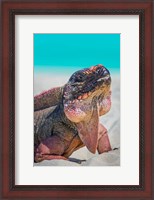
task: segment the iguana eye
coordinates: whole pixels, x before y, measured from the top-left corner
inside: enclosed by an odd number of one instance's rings
[[[80,73],[74,73],[69,80],[69,81],[73,83],[82,82],[84,80],[84,76]]]
[[[78,82],[83,81],[83,76],[80,75],[76,77],[76,81],[80,81]]]
[[[73,80],[74,78],[74,82],[80,82],[84,81],[84,76],[81,74],[76,74],[76,76],[74,76]]]

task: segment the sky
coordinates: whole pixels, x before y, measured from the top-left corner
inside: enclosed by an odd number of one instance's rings
[[[41,74],[39,73],[47,74],[51,74],[49,73],[55,74],[59,73],[60,74],[71,74],[80,69],[86,68],[94,65],[101,64],[107,68],[112,73],[119,73],[120,69],[120,34],[34,34],[34,74]]]

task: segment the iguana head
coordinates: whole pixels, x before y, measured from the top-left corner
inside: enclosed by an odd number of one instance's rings
[[[109,71],[103,66],[99,64],[99,65],[94,66],[76,72],[72,75],[67,83],[64,88],[63,99],[64,111],[67,118],[71,121],[75,123],[78,129],[80,138],[87,147],[92,153],[96,152],[98,140],[99,116],[103,115],[109,111],[111,106],[111,92],[110,88],[111,84],[111,79]]]

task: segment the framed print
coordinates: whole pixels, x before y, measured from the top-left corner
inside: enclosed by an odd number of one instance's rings
[[[118,1],[88,1],[77,1],[73,2],[63,1],[12,1],[1,2],[2,14],[2,63],[1,74],[2,80],[1,85],[2,137],[2,165],[1,169],[2,177],[2,199],[8,198],[75,199],[120,198],[125,199],[153,199],[152,141],[152,90],[153,86],[152,79],[153,70],[152,65],[152,35],[153,31],[152,20],[152,13],[153,1],[124,2]]]
[[[34,45],[34,140],[34,161],[38,164],[34,164],[34,166],[59,165],[68,166],[98,166],[106,165],[113,166],[120,165],[120,152],[119,148],[120,138],[120,122],[119,117],[120,109],[119,107],[120,97],[119,93],[120,89],[120,66],[120,34],[99,34],[95,33],[91,34],[83,33],[67,33],[61,34],[55,33],[51,33],[43,34],[35,33],[33,37]],[[43,122],[44,118],[53,121],[53,127],[49,126],[52,130],[53,135],[50,137],[43,136],[42,131],[48,135],[48,131],[41,130],[48,127]],[[116,157],[114,162],[112,157],[109,161],[103,159],[102,165],[101,162],[100,153],[105,157],[107,151],[111,149],[111,141],[113,151],[110,151],[115,155],[110,155]],[[95,104],[92,100],[97,97],[98,107],[96,110],[100,110],[99,118],[95,119],[94,115],[98,116],[93,111]],[[106,63],[110,59],[110,69],[106,69],[102,64],[94,64],[103,59]],[[110,134],[105,133],[104,139],[100,139],[100,133],[106,132],[106,128],[101,124],[105,123],[108,127]],[[100,131],[93,130],[91,135],[90,126],[91,128],[99,122]],[[80,133],[82,139],[75,136],[77,131],[82,127],[80,126],[88,127],[85,131],[83,127]],[[42,150],[45,154],[45,145],[53,155],[42,155]],[[112,127],[109,123],[111,118],[115,121],[116,126]],[[112,100],[113,104],[111,109],[111,77],[112,79]],[[55,102],[59,103],[59,108],[55,109]],[[99,75],[101,72],[106,75],[106,78]],[[96,158],[95,147],[99,153]],[[57,130],[63,128],[63,134]],[[58,151],[64,151],[55,155],[53,154]],[[67,128],[68,125],[75,129],[74,130]],[[61,106],[61,100],[63,101],[64,109]],[[48,90],[40,94],[39,93],[48,88]],[[71,148],[67,148],[68,144],[73,146]],[[60,162],[56,161],[56,164],[54,158],[59,159]],[[87,68],[88,61],[91,67]],[[59,117],[59,112],[61,112],[62,118]],[[42,53],[44,52],[49,52],[48,55]],[[105,118],[101,117],[108,113]],[[94,138],[91,143],[90,137]],[[77,67],[81,64],[82,62],[82,67]],[[52,111],[51,117],[48,115]],[[56,131],[54,127],[58,125]],[[78,19],[74,16],[74,20]],[[55,141],[57,145],[54,147]],[[106,80],[101,83],[101,80]],[[68,31],[69,27],[65,29]],[[110,142],[108,136],[110,135]],[[40,118],[43,114],[44,117]],[[82,148],[84,144],[85,148]],[[50,161],[44,161],[50,159]],[[53,110],[51,111],[51,106]]]

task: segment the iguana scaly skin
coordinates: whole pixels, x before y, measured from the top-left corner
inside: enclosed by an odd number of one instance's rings
[[[102,65],[97,65],[76,72],[71,76],[68,82],[62,87],[53,88],[34,97],[34,158],[35,162],[39,162],[43,160],[58,159],[66,159],[76,150],[84,146],[86,146],[90,152],[95,153],[97,149],[99,153],[102,153],[111,150],[111,148],[106,128],[101,124],[99,122],[99,116],[103,115],[109,111],[111,106],[111,92],[110,87],[111,83],[111,79],[109,71]]]

